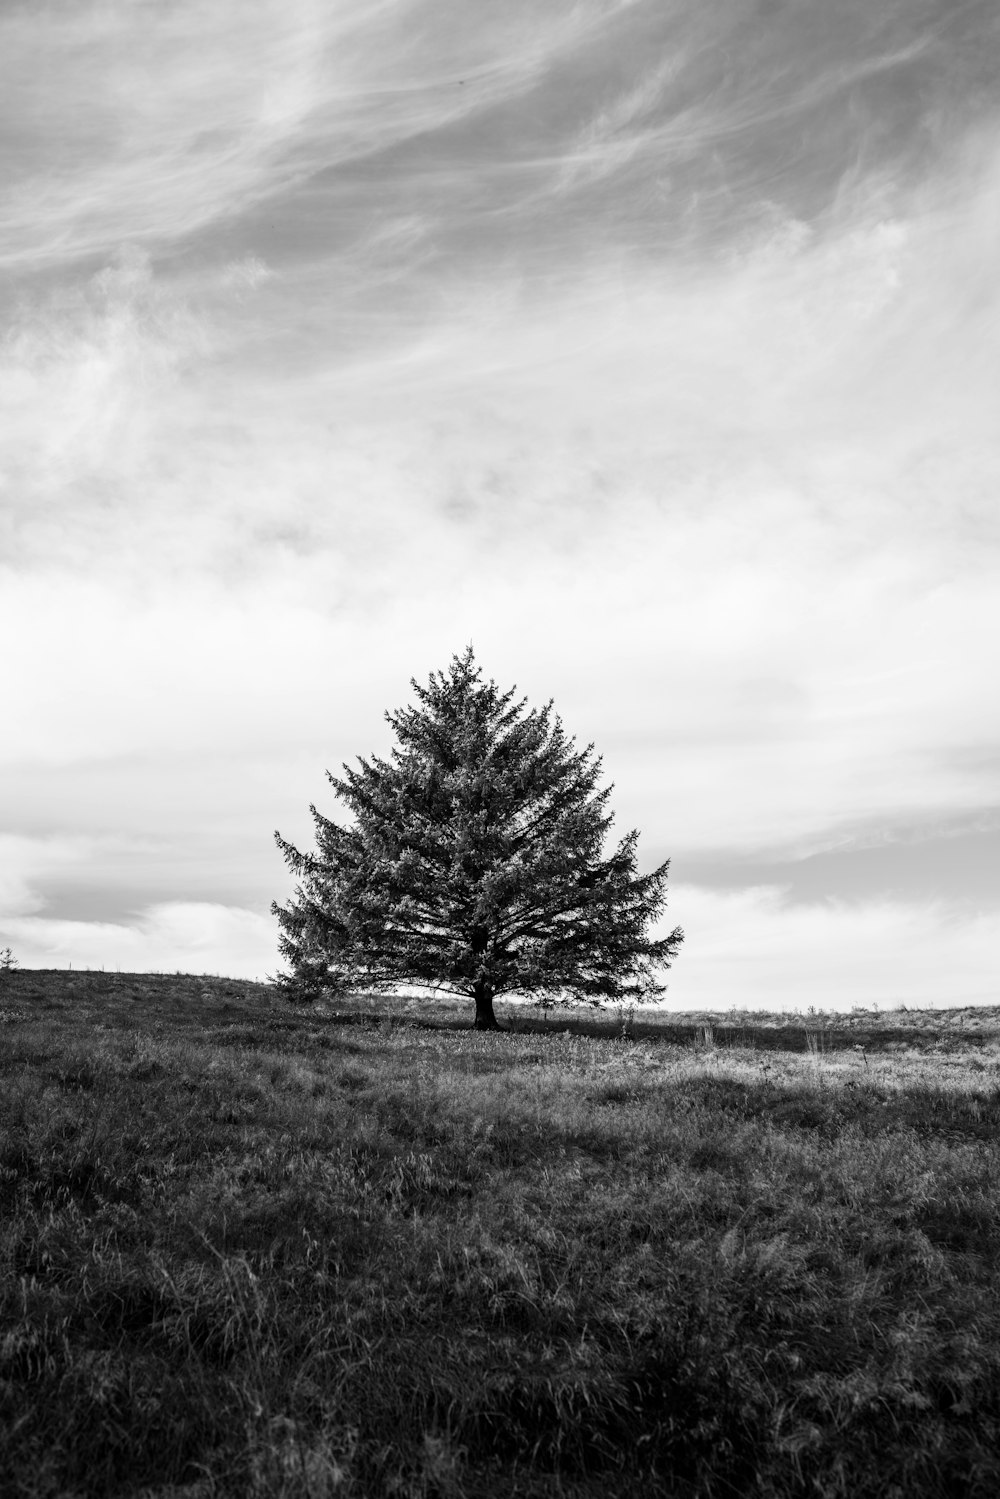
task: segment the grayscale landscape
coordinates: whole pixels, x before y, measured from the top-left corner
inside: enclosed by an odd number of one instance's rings
[[[982,0],[5,0],[0,3],[0,1496],[8,1499],[997,1499],[1000,1467],[1000,4]]]

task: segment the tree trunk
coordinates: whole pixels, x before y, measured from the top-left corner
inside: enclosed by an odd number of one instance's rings
[[[492,988],[488,981],[481,978],[476,983],[474,994],[476,1010],[474,1028],[478,1030],[499,1030],[500,1028],[493,1011],[493,997]]]

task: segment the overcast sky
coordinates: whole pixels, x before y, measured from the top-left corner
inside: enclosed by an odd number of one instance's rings
[[[23,964],[266,975],[278,967],[270,902],[291,892],[272,832],[310,844],[309,802],[337,812],[323,770],[388,746],[382,715],[471,641],[487,676],[557,707],[568,731],[602,752],[620,832],[639,827],[642,865],[672,856],[670,923],[687,929],[668,995],[677,1007],[999,1002],[1000,852],[1000,12],[994,0],[98,0],[6,1],[0,22],[0,934]]]

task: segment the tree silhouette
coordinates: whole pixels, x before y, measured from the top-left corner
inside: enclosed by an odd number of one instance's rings
[[[592,745],[578,752],[549,703],[536,711],[481,676],[471,646],[424,687],[413,681],[417,704],[385,715],[398,740],[387,760],[373,757],[328,778],[353,819],[344,827],[312,808],[318,849],[304,854],[276,833],[275,838],[299,884],[288,907],[272,906],[280,925],[279,948],[291,971],[283,981],[296,996],[404,985],[446,990],[474,998],[476,1029],[496,1029],[493,1000],[506,992],[642,1002],[664,992],[656,972],[669,966],[684,937],[679,928],[654,941],[647,930],[665,907],[669,860],[645,876],[636,872],[637,831],[629,832],[607,858],[602,849],[613,818],[605,809],[613,787],[598,790],[601,766]]]

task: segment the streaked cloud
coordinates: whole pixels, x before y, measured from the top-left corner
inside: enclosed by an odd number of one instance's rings
[[[556,4],[542,11],[519,0],[485,17],[452,0],[430,5],[414,0],[375,0],[361,9],[341,1],[297,0],[293,7],[270,0],[202,6],[187,0],[164,8],[153,0],[104,2],[44,9],[17,4],[0,17],[0,94],[9,191],[0,225],[0,262],[12,269],[107,253],[123,240],[173,241],[199,233],[298,188],[314,174],[385,151],[398,143],[457,122],[500,98],[507,99],[543,73],[552,54],[620,7],[597,4]]]
[[[763,886],[779,890],[785,904],[815,904],[844,898],[848,893],[854,905],[873,898],[904,902],[915,897],[928,902],[941,897],[957,909],[986,914],[1000,905],[1000,807],[941,827],[932,822],[905,826],[862,824],[853,830],[846,828],[823,847],[792,855],[787,849],[767,860],[759,849],[741,859],[739,851],[722,848],[713,854],[703,849],[675,859],[675,866],[684,881],[725,890]]]

